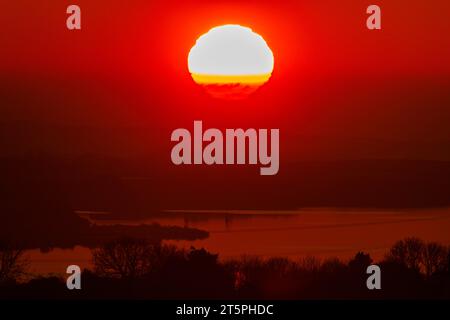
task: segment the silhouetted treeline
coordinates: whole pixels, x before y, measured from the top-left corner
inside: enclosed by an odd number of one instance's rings
[[[368,253],[359,252],[350,260],[345,262],[335,258],[322,260],[312,257],[306,257],[296,261],[285,258],[276,258],[264,259],[250,256],[222,262],[218,259],[218,255],[210,253],[203,249],[183,250],[173,246],[154,244],[142,239],[124,238],[108,243],[101,247],[93,250],[93,269],[82,271],[82,289],[70,291],[66,288],[65,280],[57,277],[38,277],[24,283],[10,277],[0,284],[0,298],[7,299],[23,298],[88,299],[250,299],[450,299],[450,272],[449,268],[450,248],[434,242],[426,243],[416,238],[407,238],[394,244],[383,260],[376,263],[381,269],[381,290],[368,290],[365,282],[369,276],[366,272],[368,266],[374,262]]]

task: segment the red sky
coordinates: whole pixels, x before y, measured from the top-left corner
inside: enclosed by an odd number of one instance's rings
[[[42,152],[72,154],[94,153],[117,154],[149,154],[168,162],[170,146],[169,136],[172,129],[191,126],[193,120],[203,120],[205,127],[230,127],[280,128],[283,161],[295,161],[304,159],[363,158],[405,158],[450,159],[450,96],[449,92],[450,80],[450,4],[444,0],[434,0],[426,2],[396,1],[375,1],[382,9],[382,31],[370,31],[365,28],[367,1],[199,1],[75,1],[82,8],[82,31],[68,31],[65,26],[67,1],[23,1],[3,3],[0,15],[0,94],[2,99],[0,124],[7,135],[14,138],[14,143],[2,142],[4,153]],[[275,55],[275,68],[272,80],[247,100],[234,102],[217,100],[208,96],[191,79],[187,69],[187,55],[196,38],[214,26],[226,23],[236,23],[251,27],[265,38]]]
[[[449,172],[448,165],[410,165],[403,162],[386,165],[375,163],[323,166],[318,162],[298,164],[305,160],[409,159],[450,160],[450,2],[446,0],[413,1],[403,0],[361,0],[223,1],[74,0],[68,1],[40,0],[3,1],[0,11],[0,155],[33,159],[33,155],[113,157],[125,158],[123,166],[104,161],[91,176],[91,167],[83,171],[87,177],[78,177],[77,165],[85,169],[77,160],[65,167],[66,171],[52,173],[59,178],[67,178],[75,209],[106,210],[123,205],[128,214],[134,207],[167,209],[204,208],[278,208],[305,206],[448,206]],[[239,24],[250,27],[264,37],[274,53],[275,67],[271,80],[248,99],[237,101],[218,100],[211,97],[192,81],[187,68],[188,52],[199,36],[215,26],[228,23]],[[175,128],[191,127],[194,120],[203,120],[204,128],[280,128],[280,173],[273,177],[259,177],[259,168],[175,167],[170,162],[170,134]],[[365,27],[367,6],[375,3],[382,8],[382,31],[370,31]],[[82,31],[66,30],[66,6],[77,3],[82,9]],[[15,170],[39,175],[41,171],[22,167],[19,160]],[[44,166],[49,172],[53,168],[45,162]],[[131,166],[137,158],[141,166]]]

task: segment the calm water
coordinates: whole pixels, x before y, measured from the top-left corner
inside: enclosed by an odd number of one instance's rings
[[[380,259],[394,242],[405,237],[414,236],[430,241],[437,241],[450,246],[450,208],[443,209],[405,210],[392,211],[380,210],[362,210],[312,209],[287,212],[282,215],[275,215],[275,212],[263,211],[235,211],[225,215],[221,212],[212,212],[188,213],[189,219],[177,212],[166,212],[167,218],[126,221],[120,223],[132,224],[151,223],[157,222],[163,225],[173,225],[194,227],[210,231],[209,239],[194,241],[166,241],[169,243],[188,248],[192,246],[203,247],[212,252],[219,253],[222,259],[238,257],[244,255],[257,255],[265,257],[278,256],[290,257],[294,259],[309,255],[313,255],[322,258],[336,256],[342,259],[348,259],[360,250],[368,251],[375,260]],[[75,264],[88,268],[91,264],[90,250],[81,246],[71,250],[56,249],[44,254],[36,250],[28,252],[32,271],[36,273],[63,273],[68,264]],[[102,224],[115,224],[119,221],[102,221]]]

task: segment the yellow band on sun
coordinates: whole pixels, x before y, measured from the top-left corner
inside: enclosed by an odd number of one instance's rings
[[[196,83],[201,84],[232,84],[236,83],[245,84],[252,84],[256,85],[258,84],[262,84],[268,81],[272,74],[254,75],[211,75],[199,74],[191,73],[192,77]]]

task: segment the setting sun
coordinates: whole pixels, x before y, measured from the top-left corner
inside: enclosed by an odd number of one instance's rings
[[[188,67],[194,81],[198,84],[205,86],[212,95],[222,97],[242,97],[254,91],[260,86],[268,81],[271,76],[274,66],[274,57],[272,52],[263,37],[254,32],[250,28],[237,25],[224,25],[213,28],[198,38],[195,44],[189,52],[188,61]]]

